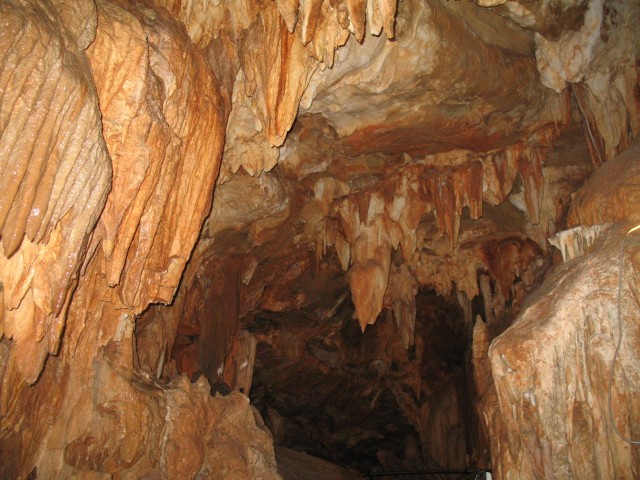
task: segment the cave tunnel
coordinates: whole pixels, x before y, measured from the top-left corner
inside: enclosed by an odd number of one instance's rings
[[[640,229],[640,2],[615,0],[229,0],[0,0],[0,479],[98,479],[345,480],[361,478],[629,479],[640,478]]]
[[[371,471],[425,470],[429,467],[465,468],[467,449],[462,412],[458,411],[458,380],[462,379],[467,337],[462,312],[434,294],[422,294],[417,297],[415,341],[406,349],[391,315],[386,315],[363,333],[352,318],[353,312],[347,295],[343,294],[333,316],[310,319],[308,315],[292,324],[280,315],[259,314],[246,327],[258,339],[251,398],[264,417],[277,445],[302,450],[312,455],[364,473]],[[460,449],[453,452],[429,451],[434,443]],[[429,462],[422,460],[420,431],[424,436]],[[440,440],[438,434],[448,436],[444,444]],[[295,344],[302,344],[303,348],[296,349]],[[450,407],[453,411],[439,412]],[[444,432],[436,429],[441,424]]]

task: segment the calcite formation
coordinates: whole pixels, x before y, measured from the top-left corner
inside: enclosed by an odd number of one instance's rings
[[[355,470],[491,467],[496,478],[632,478],[640,474],[638,450],[620,437],[638,437],[637,324],[637,246],[632,228],[638,221],[640,102],[640,3],[620,0],[476,0],[263,0],[212,2],[167,0],[0,0],[0,478],[292,478],[291,468],[303,461],[339,479],[357,474],[284,449],[279,470],[272,444],[300,449]]]
[[[638,220],[636,213],[624,213],[636,203],[637,189],[633,180],[640,145],[637,140],[627,151],[598,170],[576,194],[569,215],[569,227],[580,221],[581,225],[559,233],[554,240],[567,263],[558,266],[537,291],[528,298],[514,323],[489,346],[487,330],[480,318],[474,327],[473,361],[476,387],[480,397],[480,409],[487,422],[495,472],[502,478],[519,478],[523,470],[538,478],[580,478],[584,476],[603,478],[635,478],[639,467],[637,451],[628,441],[638,440],[637,423],[638,408],[635,369],[637,348],[633,346],[638,313],[637,263],[637,240],[632,231]],[[624,183],[624,195],[610,199],[612,209],[603,208],[600,188],[605,182]]]
[[[3,3],[2,10],[5,40],[2,132],[6,215],[3,231],[2,281],[4,306],[3,345],[2,432],[2,476],[81,477],[92,474],[141,476],[156,473],[174,478],[193,477],[200,471],[221,478],[230,470],[242,476],[277,476],[268,433],[253,434],[255,441],[244,444],[259,458],[244,466],[224,453],[224,447],[211,452],[210,444],[225,435],[232,451],[242,445],[233,440],[238,425],[257,428],[247,400],[216,402],[210,397],[208,384],[195,389],[186,381],[160,386],[162,365],[145,374],[134,368],[138,361],[134,346],[135,317],[153,302],[170,302],[204,218],[208,212],[222,152],[225,115],[217,81],[203,53],[195,48],[179,23],[153,4],[132,7],[112,2],[99,4],[87,9],[87,31],[80,28],[74,8],[55,9],[55,5]],[[197,417],[199,422],[182,423],[186,412]],[[56,354],[42,371],[47,351]],[[67,28],[65,14],[74,18]]]
[[[627,438],[637,439],[638,395],[637,384],[634,380],[637,361],[635,345],[638,302],[636,281],[637,248],[629,247],[623,264],[622,299],[617,299],[618,269],[617,255],[625,229],[612,227],[609,236],[594,244],[592,251],[578,266],[570,263],[550,278],[512,326],[493,343],[489,352],[498,398],[498,403],[508,434],[502,445],[494,449],[502,458],[494,461],[502,478],[518,478],[522,470],[547,478],[577,478],[593,475],[600,478],[635,478],[639,467],[637,451],[615,434],[613,424]],[[613,371],[613,385],[608,384],[617,340],[622,333],[624,342]],[[554,349],[541,348],[553,338]],[[611,411],[608,404],[609,387],[612,389]],[[554,294],[548,294],[549,284],[554,286]],[[624,328],[619,330],[618,320]]]
[[[111,180],[111,162],[101,131],[102,126],[96,90],[88,62],[83,50],[95,35],[95,24],[87,32],[72,24],[68,30],[57,28],[63,20],[53,5],[34,3],[4,4],[2,14],[2,65],[0,126],[2,134],[0,142],[1,160],[0,226],[2,233],[2,253],[0,262],[5,313],[0,333],[14,339],[12,350],[14,368],[19,368],[24,379],[31,383],[36,381],[47,355],[58,351],[70,298],[85,257],[87,243],[105,203]],[[95,8],[88,8],[85,17],[95,16]]]

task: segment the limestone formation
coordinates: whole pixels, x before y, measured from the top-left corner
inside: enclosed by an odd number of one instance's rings
[[[0,147],[0,226],[2,234],[2,252],[0,263],[5,314],[0,333],[14,339],[11,353],[13,366],[21,371],[20,376],[31,383],[36,381],[48,353],[57,353],[65,323],[65,316],[86,254],[88,241],[103,207],[110,187],[111,164],[101,131],[102,126],[96,90],[86,56],[78,44],[88,42],[78,36],[95,37],[95,22],[85,33],[72,28],[60,28],[71,9],[58,12],[53,5],[35,2],[15,3],[3,3],[0,56],[2,67],[0,125],[1,132]]]
[[[622,437],[638,440],[640,409],[638,365],[638,253],[636,224],[640,222],[640,3],[621,0],[261,0],[239,1],[149,0],[0,0],[0,478],[299,478],[298,473],[350,478],[374,469],[491,468],[495,478],[634,478],[640,475],[640,449]]]

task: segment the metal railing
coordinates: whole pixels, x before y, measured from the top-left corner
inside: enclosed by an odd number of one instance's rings
[[[462,470],[448,469],[435,469],[431,470],[403,471],[370,472],[362,475],[362,476],[370,480],[375,480],[378,478],[390,477],[411,476],[447,475],[458,475],[458,478],[473,478],[473,480],[491,480],[491,470],[487,469],[466,469]]]

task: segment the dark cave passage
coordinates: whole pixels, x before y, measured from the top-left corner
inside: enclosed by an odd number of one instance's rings
[[[428,468],[466,468],[472,460],[477,441],[473,438],[465,363],[468,356],[469,333],[466,329],[462,309],[451,299],[445,299],[430,291],[420,292],[416,298],[417,309],[414,344],[405,349],[392,312],[385,309],[376,323],[362,332],[353,317],[353,307],[347,289],[333,297],[341,300],[332,316],[321,316],[308,312],[258,312],[245,321],[245,327],[257,338],[256,361],[250,398],[262,414],[274,437],[275,444],[304,452],[362,473],[385,470],[422,470]]]

